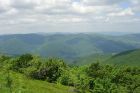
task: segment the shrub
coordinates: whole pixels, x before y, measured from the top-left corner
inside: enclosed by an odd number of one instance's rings
[[[39,69],[31,73],[33,77],[34,78],[44,80],[46,80],[50,82],[54,82],[60,77],[63,72],[63,71],[66,67],[66,65],[63,61],[63,60],[52,58],[50,60],[49,58],[46,62],[42,63]]]
[[[25,54],[23,55],[22,55],[18,58],[17,58],[13,61],[12,66],[11,68],[16,71],[20,72],[24,72],[21,70],[30,66],[30,62],[33,58],[34,57],[30,54]]]

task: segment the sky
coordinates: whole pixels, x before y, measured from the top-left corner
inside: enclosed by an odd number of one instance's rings
[[[140,32],[140,0],[0,0],[0,34],[8,34],[31,33],[46,32],[44,33],[53,32],[67,32],[71,33],[84,32],[128,32]]]

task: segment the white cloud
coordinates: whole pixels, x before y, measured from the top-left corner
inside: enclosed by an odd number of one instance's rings
[[[132,0],[130,1],[134,4],[139,4],[140,2],[139,0]]]
[[[10,4],[11,4],[10,0],[0,0],[0,13],[2,13],[8,11],[10,8]]]
[[[94,26],[97,23],[104,24],[106,21],[106,23],[110,23],[112,24],[117,22],[121,24],[127,22],[126,20],[129,20],[129,22],[139,22],[140,17],[136,15],[138,15],[140,11],[140,1],[138,0],[0,0],[0,27],[3,27],[4,24],[6,28],[7,23],[9,26],[9,24],[17,26],[21,25],[21,24],[25,25],[25,27],[30,25],[39,25],[37,24],[45,25],[52,24],[50,25],[57,24],[63,24],[70,23],[68,24],[79,23],[84,23],[92,25],[94,22]],[[126,3],[127,7],[119,4]]]
[[[121,11],[117,12],[109,13],[108,16],[114,16],[112,17],[117,16],[130,16],[134,15],[134,13],[131,8],[126,8],[128,9],[125,9]]]
[[[14,8],[12,8],[5,13],[7,15],[14,15],[18,13],[18,10]]]

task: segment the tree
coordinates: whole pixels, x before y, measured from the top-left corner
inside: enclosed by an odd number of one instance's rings
[[[13,64],[12,67],[12,69],[17,70],[15,71],[23,72],[22,69],[22,68],[26,68],[30,66],[30,62],[33,58],[34,57],[30,54],[25,54],[23,55],[22,55],[18,58],[15,59],[12,64]]]
[[[87,71],[88,76],[94,78],[98,78],[98,77],[102,78],[104,75],[103,67],[97,62],[98,63],[92,63],[89,67]]]
[[[63,71],[66,67],[66,65],[63,60],[59,59],[58,59],[53,58],[49,59],[45,62],[43,62],[38,70],[31,73],[33,77],[37,79],[46,80],[50,82],[54,82],[60,77],[63,72]]]

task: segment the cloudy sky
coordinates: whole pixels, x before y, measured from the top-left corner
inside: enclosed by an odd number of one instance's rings
[[[140,32],[140,0],[0,0],[0,34],[19,33],[26,33],[45,32]]]

